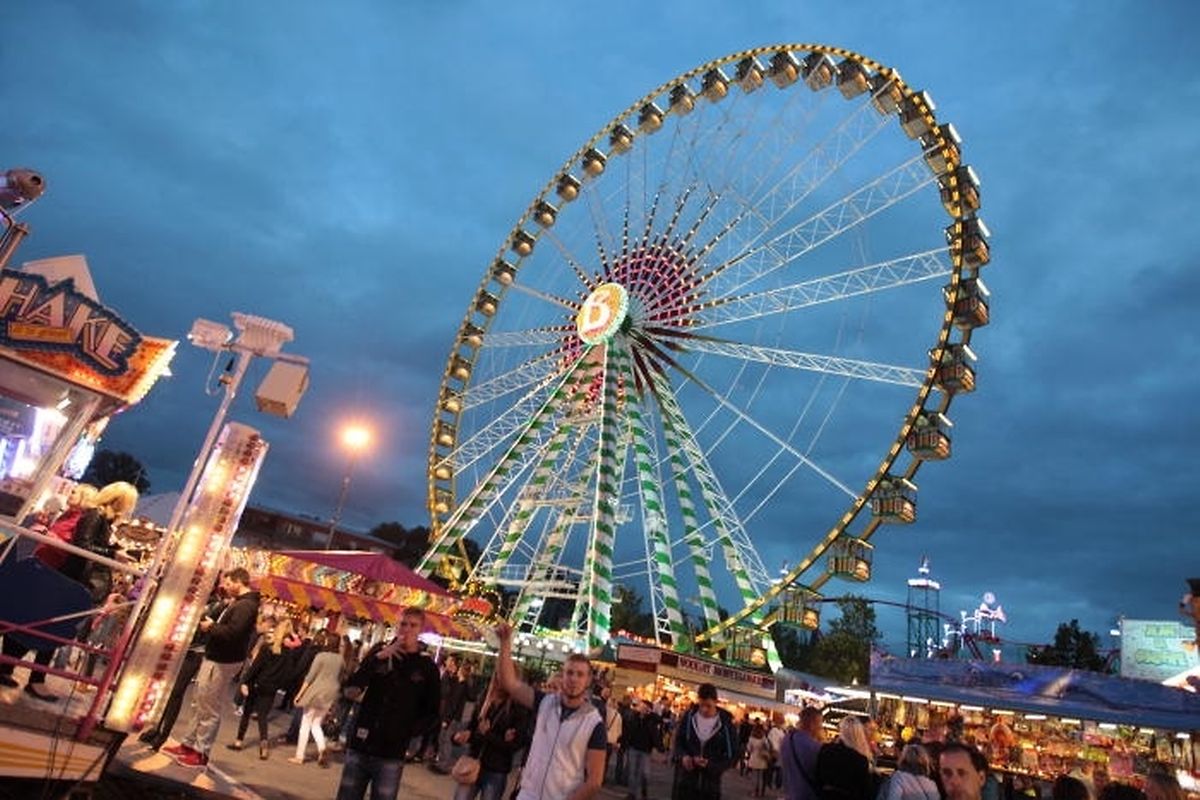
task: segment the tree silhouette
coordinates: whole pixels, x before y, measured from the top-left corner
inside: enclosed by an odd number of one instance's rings
[[[881,638],[881,634],[875,624],[876,615],[874,609],[867,599],[850,595],[836,601],[842,616],[829,624],[829,631],[818,638],[811,654],[810,669],[814,673],[839,680],[848,684],[856,679],[860,683],[867,683],[871,645]]]
[[[653,618],[650,613],[643,610],[643,598],[637,591],[623,584],[617,584],[615,590],[611,614],[610,628],[614,632],[622,630],[647,638],[654,638],[655,634]]]
[[[1045,646],[1029,648],[1026,654],[1027,663],[1102,672],[1106,671],[1105,658],[1099,653],[1099,638],[1097,634],[1081,630],[1077,619],[1073,619],[1068,623],[1060,623],[1056,631],[1053,644]]]
[[[122,480],[131,484],[142,494],[148,491],[151,485],[146,469],[134,456],[125,452],[102,449],[95,453],[82,477],[82,481],[99,487]]]

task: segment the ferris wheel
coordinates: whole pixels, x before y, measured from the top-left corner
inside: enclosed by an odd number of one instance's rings
[[[880,524],[914,521],[917,472],[923,462],[950,456],[949,403],[975,386],[971,332],[988,321],[988,294],[977,272],[989,259],[988,231],[979,217],[979,185],[953,127],[938,120],[930,96],[909,88],[896,71],[845,49],[799,43],[744,51],[701,65],[657,87],[611,120],[560,167],[517,220],[468,305],[447,361],[432,425],[428,480],[432,541],[419,569],[453,576],[472,591],[495,586],[516,595],[510,615],[518,630],[577,649],[599,648],[612,636],[617,587],[627,586],[647,600],[657,643],[680,651],[705,650],[735,661],[775,660],[767,631],[772,623],[816,627],[821,586],[831,579],[868,580],[873,536]],[[472,567],[462,557],[469,536],[483,553]]]

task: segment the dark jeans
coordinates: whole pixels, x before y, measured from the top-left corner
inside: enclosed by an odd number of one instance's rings
[[[268,742],[268,718],[274,704],[276,692],[273,688],[268,692],[253,692],[245,698],[242,708],[242,714],[238,724],[237,741],[243,741],[252,715],[256,713],[257,718],[260,742]]]
[[[403,758],[383,758],[367,755],[351,749],[346,751],[342,774],[335,800],[365,800],[368,784],[371,789],[370,800],[396,800],[400,786],[404,765]]]
[[[22,644],[13,636],[4,636],[0,649],[4,655],[16,659],[20,659],[24,657],[30,648]],[[53,656],[55,648],[53,646],[47,650],[35,650],[34,663],[44,666],[48,666]],[[46,673],[37,671],[31,669],[28,684],[44,684],[46,679]],[[0,675],[11,676],[15,668],[14,664],[0,664]]]
[[[184,695],[199,669],[203,656],[203,652],[189,650],[185,655],[178,675],[169,695],[158,723],[148,732],[143,735],[147,741],[153,740],[156,745],[160,745],[165,742],[170,735],[182,705]]]

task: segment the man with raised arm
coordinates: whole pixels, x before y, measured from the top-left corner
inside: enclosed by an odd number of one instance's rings
[[[603,719],[590,698],[593,673],[589,660],[581,654],[571,654],[564,664],[560,691],[549,693],[534,689],[517,678],[512,655],[512,627],[503,621],[495,628],[500,644],[497,668],[497,681],[514,701],[532,709],[534,713],[534,731],[521,777],[517,800],[587,800],[599,791],[603,779],[607,738]]]

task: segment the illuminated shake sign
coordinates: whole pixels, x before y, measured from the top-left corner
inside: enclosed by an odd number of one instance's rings
[[[4,270],[0,274],[0,344],[16,350],[35,350],[68,353],[99,373],[110,376],[120,375],[128,369],[128,360],[138,347],[143,338],[132,326],[91,298],[76,291],[72,280],[64,280],[52,286],[40,275]]]

